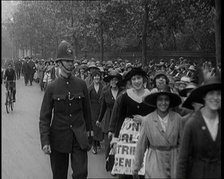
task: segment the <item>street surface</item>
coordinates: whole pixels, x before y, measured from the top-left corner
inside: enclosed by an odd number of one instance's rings
[[[39,134],[39,115],[42,99],[45,92],[41,92],[39,85],[34,82],[32,86],[25,86],[23,77],[19,80],[17,80],[16,85],[17,90],[16,97],[16,102],[14,107],[14,111],[7,114],[4,103],[5,103],[5,87],[6,86],[2,85],[2,117],[1,121],[2,131],[2,179],[51,179],[52,175],[50,165],[49,156],[44,154],[41,149],[40,139]],[[92,151],[89,151],[88,156],[88,178],[117,178],[111,176],[110,173],[105,170],[105,161],[104,148],[102,144],[103,149],[96,155],[92,155]],[[71,169],[69,169],[68,174],[68,179],[71,179]]]

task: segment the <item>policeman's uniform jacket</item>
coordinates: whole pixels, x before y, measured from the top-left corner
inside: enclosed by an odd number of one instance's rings
[[[64,153],[71,153],[74,142],[78,142],[79,146],[84,150],[88,150],[91,148],[88,141],[87,131],[89,131],[92,129],[91,122],[91,116],[90,103],[86,82],[76,77],[71,76],[67,78],[60,77],[58,78],[47,86],[43,100],[40,113],[40,119],[39,123],[41,143],[42,147],[45,145],[50,144],[51,148]]]

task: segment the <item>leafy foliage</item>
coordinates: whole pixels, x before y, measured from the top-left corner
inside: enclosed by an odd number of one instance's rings
[[[13,16],[13,21],[8,20],[7,27],[11,37],[20,49],[32,48],[35,54],[40,53],[44,58],[56,56],[57,47],[62,39],[66,39],[72,43],[77,54],[81,51],[99,51],[102,43],[105,51],[124,51],[128,49],[135,49],[140,50],[142,42],[143,34],[144,0],[120,0],[104,1],[21,1],[18,6],[17,10]],[[154,50],[162,49],[163,50],[215,50],[215,33],[213,21],[214,17],[214,2],[211,0],[149,0],[147,5],[149,10],[148,15],[146,36],[147,44],[147,49]]]

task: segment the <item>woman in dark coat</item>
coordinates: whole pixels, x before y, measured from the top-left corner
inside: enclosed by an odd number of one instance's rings
[[[101,142],[103,138],[103,134],[101,128],[100,129],[97,125],[96,127],[96,122],[100,113],[100,97],[103,90],[103,86],[100,81],[101,79],[101,75],[100,71],[96,70],[91,75],[93,82],[88,89],[90,98],[91,106],[92,118],[93,136],[93,148],[92,150],[93,154],[97,154],[97,146],[100,146],[100,140]]]
[[[191,115],[185,125],[183,134],[183,138],[180,150],[177,166],[177,174],[176,178],[182,178],[186,179],[197,178],[221,178],[221,120],[219,110],[221,106],[221,81],[218,77],[214,77],[205,81],[203,85],[195,89],[191,92],[191,96],[192,101],[187,103],[198,102],[204,105],[202,108]],[[182,105],[185,106],[185,104]]]
[[[136,68],[133,67],[131,71],[129,71],[126,75],[126,80],[130,80],[131,88],[126,90],[126,91],[119,96],[114,105],[113,109],[110,123],[109,130],[110,131],[108,135],[111,135],[118,139],[120,131],[125,118],[129,117],[134,119],[135,121],[135,117],[137,119],[139,115],[144,116],[154,111],[154,107],[151,107],[143,102],[144,97],[150,94],[149,90],[144,87],[144,83],[147,79],[147,75],[145,71],[143,71],[140,67]],[[132,175],[119,175],[119,178],[122,179],[132,178]]]
[[[102,94],[100,101],[101,101],[100,114],[98,119],[96,123],[96,125],[102,128],[104,136],[105,144],[105,151],[106,159],[109,153],[109,144],[108,131],[110,120],[111,115],[115,100],[116,100],[118,95],[120,94],[121,90],[119,86],[117,84],[122,78],[121,74],[120,74],[115,70],[114,70],[110,72],[109,75],[104,78],[105,83],[109,83],[109,85]]]

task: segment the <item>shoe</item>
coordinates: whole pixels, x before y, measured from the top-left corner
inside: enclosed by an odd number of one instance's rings
[[[93,147],[92,152],[94,155],[97,154],[97,150],[98,149],[94,148]]]

